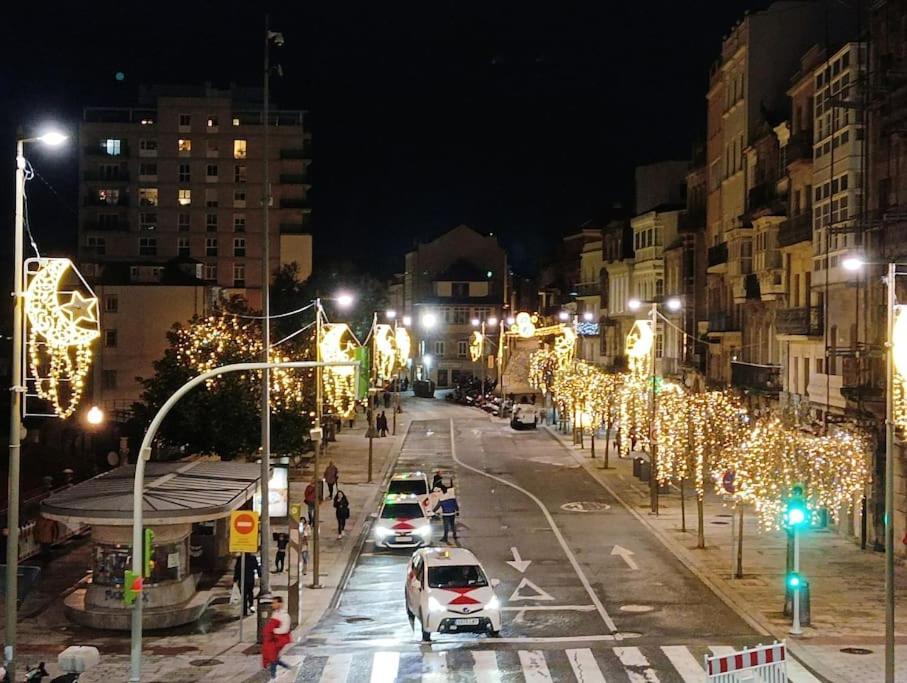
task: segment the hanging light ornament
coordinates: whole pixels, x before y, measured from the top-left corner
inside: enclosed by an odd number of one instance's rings
[[[91,343],[100,336],[97,301],[96,296],[68,258],[37,258],[26,261],[25,268],[27,284],[24,297],[30,378],[38,396],[51,403],[55,414],[62,418],[70,417],[77,407],[84,389],[84,383],[91,364]],[[77,289],[61,290],[61,283],[69,270],[75,275],[78,282]]]
[[[396,358],[397,368],[402,369],[406,367],[411,355],[411,341],[408,330],[404,327],[397,327],[394,334],[395,342]]]
[[[895,307],[895,318],[892,337],[892,359],[894,367],[893,415],[896,426],[901,429],[907,429],[907,307],[900,305]]]
[[[386,324],[376,324],[374,330],[375,368],[379,379],[387,379],[391,377],[397,368],[397,352],[395,346],[395,338],[392,327]]]
[[[325,367],[322,374],[325,400],[340,417],[347,417],[353,414],[356,398],[356,384],[358,369],[352,365],[347,367]],[[351,340],[352,334],[345,323],[325,323],[322,327],[322,336],[318,342],[321,358],[324,362],[355,361],[356,344]]]

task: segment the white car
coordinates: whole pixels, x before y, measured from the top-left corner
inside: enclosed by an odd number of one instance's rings
[[[429,484],[428,479],[425,473],[421,471],[410,471],[394,474],[392,477],[388,486],[387,494],[402,495],[413,495],[417,497],[425,512],[428,516],[432,516],[432,508],[436,500],[437,496],[432,496],[429,490]]]
[[[471,551],[461,548],[424,548],[415,552],[408,565],[405,593],[405,601],[408,618],[412,627],[417,617],[421,621],[422,641],[429,642],[432,633],[486,633],[494,637],[499,636],[501,627],[501,610],[499,601],[482,566]]]
[[[513,429],[522,429],[527,428],[532,429],[536,429],[539,419],[539,413],[537,407],[532,404],[517,404],[513,410],[510,424]]]
[[[409,548],[420,547],[429,543],[432,536],[430,520],[417,496],[404,494],[387,494],[384,499],[374,527],[375,546],[386,548]]]

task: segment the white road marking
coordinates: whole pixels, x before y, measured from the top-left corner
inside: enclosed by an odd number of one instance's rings
[[[522,560],[517,547],[512,547],[510,549],[514,559],[506,561],[506,563],[521,573],[524,573],[531,563],[531,560]]]
[[[583,612],[596,610],[595,605],[535,605],[533,606],[508,606],[500,607],[501,611],[514,611],[518,612],[533,611],[583,611]]]
[[[528,651],[520,650],[518,654],[524,677],[526,683],[545,683],[553,680],[547,666],[543,651],[539,650],[532,650]]]
[[[552,596],[524,576],[508,600],[510,602],[521,600],[537,600],[544,601],[555,600]],[[524,587],[535,592],[534,594],[521,594],[520,592]]]
[[[561,643],[598,642],[609,642],[631,638],[638,638],[642,634],[630,633],[620,633],[617,634],[583,635],[574,636],[522,637],[518,636],[495,638],[493,643],[538,644]],[[403,641],[397,638],[385,638],[357,639],[352,641],[347,638],[341,638],[334,640],[328,640],[320,644],[325,647],[344,647],[354,643],[358,646],[367,647],[388,647],[399,646]],[[442,634],[431,641],[436,644],[453,643],[459,643],[463,640],[455,639],[448,639]]]
[[[495,651],[487,651],[473,650],[472,655],[474,662],[474,667],[473,672],[475,676],[476,683],[500,683],[501,679],[501,675],[497,664]]]
[[[701,683],[704,679],[705,671],[686,646],[663,646],[661,648],[685,683]]]
[[[632,647],[615,647],[614,652],[618,657],[621,662],[626,667],[626,672],[631,683],[659,683],[659,679],[654,670],[651,669],[648,660],[638,648]]]
[[[320,683],[346,683],[348,677],[352,659],[352,654],[339,654],[330,656],[324,668],[320,679]]]
[[[379,652],[374,655],[371,675],[370,680],[371,683],[394,683],[398,674],[400,653],[396,652]]]
[[[550,513],[539,498],[520,486],[467,464],[457,457],[454,436],[454,420],[450,417],[450,446],[452,459],[464,468],[518,490],[534,501],[541,510],[580,580],[609,630],[614,634],[614,639],[620,639],[621,635],[617,631],[616,625],[601,602],[582,570]]]
[[[613,556],[618,554],[622,558],[631,570],[638,570],[638,567],[636,563],[631,557],[635,554],[628,549],[618,545],[614,545],[610,554]]]
[[[448,667],[446,658],[447,652],[430,652],[425,654],[423,658],[423,672],[422,679],[423,683],[442,683],[448,681]]]
[[[578,683],[605,683],[605,679],[590,649],[586,648],[582,649],[567,649],[565,652],[569,660]]]

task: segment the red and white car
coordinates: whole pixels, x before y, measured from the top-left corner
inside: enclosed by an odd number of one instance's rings
[[[420,621],[423,641],[429,641],[432,633],[486,633],[494,637],[499,636],[501,627],[501,609],[499,601],[481,564],[471,551],[461,548],[441,548],[434,547],[417,550],[408,564],[405,591],[405,601],[408,618],[412,627],[417,617]]]
[[[375,546],[385,548],[412,548],[424,546],[430,542],[432,535],[430,519],[417,496],[409,494],[389,494],[385,496],[374,527]]]

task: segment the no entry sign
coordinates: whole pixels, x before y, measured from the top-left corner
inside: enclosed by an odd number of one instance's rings
[[[248,510],[232,511],[230,521],[229,546],[229,552],[257,552],[258,548],[259,518],[258,513]]]

